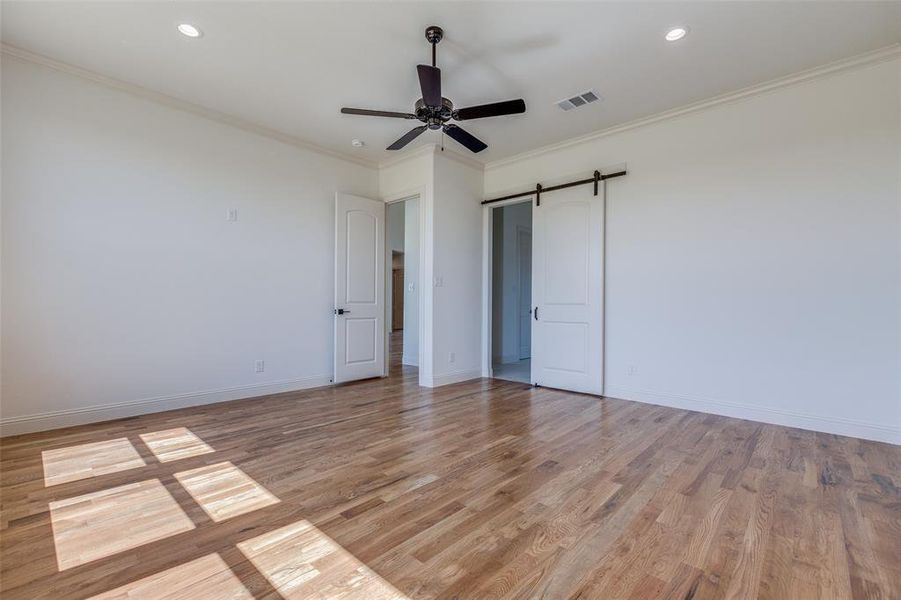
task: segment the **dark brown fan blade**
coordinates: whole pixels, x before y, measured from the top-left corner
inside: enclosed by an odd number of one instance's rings
[[[454,111],[453,116],[456,120],[468,120],[514,114],[524,113],[526,109],[524,100],[519,99],[494,103],[463,108]]]
[[[424,132],[428,127],[428,125],[422,125],[414,128],[388,147],[387,150],[398,150],[406,146],[410,142]]]
[[[418,65],[417,67],[422,94],[422,98],[426,106],[435,107],[441,107],[442,103],[441,86],[441,73],[439,68],[427,65]]]
[[[340,112],[343,114],[348,114],[368,116],[373,116],[397,118],[411,119],[415,119],[416,115],[409,113],[405,113],[385,111],[351,108],[343,107]]]
[[[463,129],[456,125],[452,124],[447,124],[443,129],[446,134],[461,144],[474,153],[478,153],[488,147],[486,144]]]

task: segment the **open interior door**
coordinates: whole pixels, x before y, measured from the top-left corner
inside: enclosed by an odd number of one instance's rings
[[[385,227],[385,206],[383,202],[341,193],[336,193],[335,303],[334,378],[335,383],[383,376],[385,369],[384,283],[385,257],[384,243]]]
[[[602,195],[594,196],[590,186],[579,186],[542,195],[540,206],[535,206],[533,211],[532,348],[532,383],[543,386],[599,395],[603,393],[603,288],[604,208]]]

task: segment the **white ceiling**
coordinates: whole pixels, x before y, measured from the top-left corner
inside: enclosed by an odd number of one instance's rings
[[[901,2],[602,2],[594,3],[516,2],[318,3],[300,2],[29,2],[2,1],[2,38],[5,43],[245,119],[338,152],[378,161],[392,155],[383,149],[416,123],[410,121],[339,115],[341,105],[408,112],[419,95],[415,64],[429,62],[429,47],[422,33],[428,24],[442,25],[446,37],[438,48],[438,64],[443,74],[443,91],[458,107],[518,97],[526,99],[527,114],[467,122],[463,126],[490,145],[476,157],[482,161],[495,160],[901,41]],[[589,88],[597,90],[604,100],[567,113],[553,103]],[[673,25],[689,25],[691,33],[678,43],[664,42],[663,35]],[[174,30],[179,22],[195,23],[205,36],[190,40]],[[429,131],[408,147],[437,141],[439,133]],[[363,149],[350,147],[355,136],[367,142]]]

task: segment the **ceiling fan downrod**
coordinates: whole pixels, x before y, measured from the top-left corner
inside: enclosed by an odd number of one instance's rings
[[[443,29],[438,26],[428,26],[425,31],[425,36],[427,40],[431,45],[432,57],[432,67],[436,67],[436,52],[437,44],[443,39]]]

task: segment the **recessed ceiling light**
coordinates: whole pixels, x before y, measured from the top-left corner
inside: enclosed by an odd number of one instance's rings
[[[201,37],[202,33],[198,28],[193,25],[185,23],[182,23],[177,26],[178,31],[184,35],[188,37],[195,38]]]
[[[360,148],[364,146],[365,144],[362,140],[354,138],[351,142],[351,145],[356,148]]]
[[[672,42],[677,41],[681,39],[687,35],[688,31],[688,27],[676,27],[671,29],[666,33],[665,38],[668,41]]]

